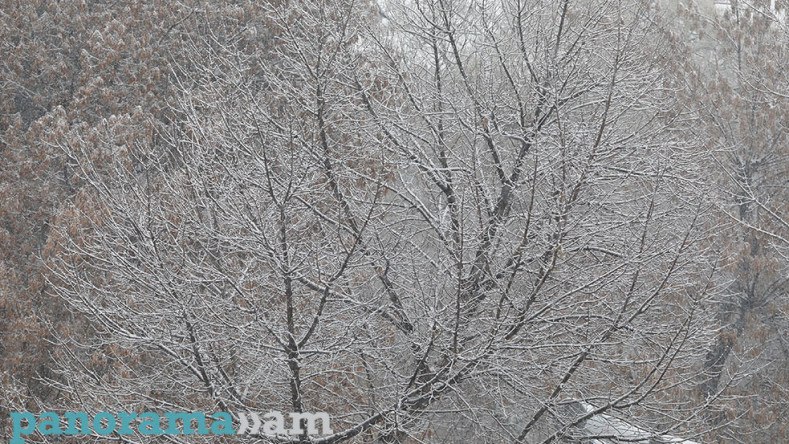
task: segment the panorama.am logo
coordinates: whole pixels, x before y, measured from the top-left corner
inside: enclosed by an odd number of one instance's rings
[[[160,414],[156,412],[107,412],[103,411],[90,415],[85,412],[65,412],[62,416],[55,412],[43,412],[38,415],[28,412],[11,412],[12,437],[9,444],[25,444],[25,437],[37,434],[44,436],[109,436],[113,434],[126,435],[251,435],[271,437],[328,435],[332,433],[329,416],[326,412],[284,414],[278,411],[271,411],[262,415],[255,412],[217,412],[213,413],[199,412],[164,412]],[[233,423],[234,416],[237,421],[237,428]]]

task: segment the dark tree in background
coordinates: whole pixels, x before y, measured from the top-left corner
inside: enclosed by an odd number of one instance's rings
[[[702,149],[712,154],[712,167],[707,180],[718,188],[709,196],[717,204],[721,230],[717,240],[723,267],[719,279],[725,290],[718,308],[721,327],[715,343],[704,360],[704,368],[709,377],[700,387],[700,396],[707,397],[723,391],[729,398],[721,407],[707,413],[712,425],[723,426],[717,435],[726,442],[780,442],[787,439],[787,402],[789,343],[786,338],[789,325],[788,273],[789,255],[789,224],[787,220],[789,157],[789,91],[786,67],[789,63],[789,28],[785,19],[786,2],[749,1],[713,8],[695,5],[680,11],[679,17],[688,25],[676,33],[687,55],[677,69],[687,83],[686,109],[700,122],[688,138],[697,138]]]

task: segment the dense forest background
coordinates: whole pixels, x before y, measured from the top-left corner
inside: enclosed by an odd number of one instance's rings
[[[328,442],[546,442],[572,438],[584,412],[564,417],[560,406],[574,400],[588,401],[601,413],[618,412],[655,431],[705,442],[789,442],[789,136],[789,28],[786,1],[652,2],[639,0],[535,1],[420,0],[411,2],[323,1],[1,1],[0,15],[0,422],[7,441],[9,411],[119,411],[140,409],[330,411],[335,433]],[[185,442],[136,437],[129,442]],[[66,442],[36,435],[29,442]]]

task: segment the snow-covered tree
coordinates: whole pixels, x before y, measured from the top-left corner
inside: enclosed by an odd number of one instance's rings
[[[87,186],[59,216],[50,247],[65,252],[50,259],[52,286],[71,308],[91,321],[101,362],[77,344],[62,348],[60,388],[88,410],[173,409],[329,411],[334,432],[312,442],[551,442],[578,435],[587,419],[616,412],[639,418],[655,435],[693,433],[707,400],[698,403],[682,394],[700,385],[697,373],[710,344],[716,260],[708,255],[710,221],[698,153],[683,139],[688,123],[675,110],[676,86],[667,80],[667,51],[654,27],[654,9],[639,1],[421,1],[380,5],[336,0],[269,7],[263,26],[273,34],[271,57],[261,64],[240,45],[242,33],[209,34],[195,44],[194,65],[173,73],[179,87],[171,124],[149,143],[122,137],[127,117],[112,118],[94,134],[99,152],[88,152],[79,144],[61,144]]]

